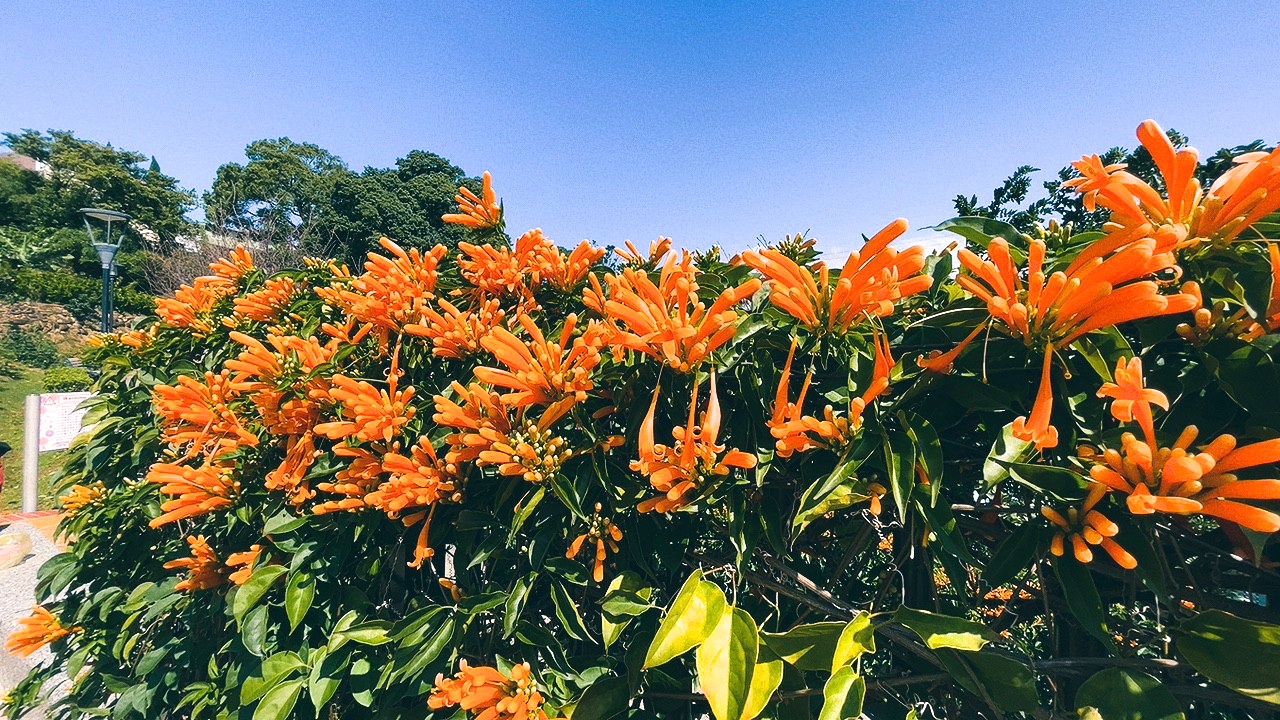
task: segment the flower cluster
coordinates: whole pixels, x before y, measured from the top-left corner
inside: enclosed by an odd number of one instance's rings
[[[491,666],[470,666],[463,660],[456,675],[450,678],[439,675],[428,699],[428,707],[433,710],[451,707],[458,707],[471,714],[472,720],[549,720],[543,708],[544,699],[533,676],[529,663],[513,665],[507,675]]]

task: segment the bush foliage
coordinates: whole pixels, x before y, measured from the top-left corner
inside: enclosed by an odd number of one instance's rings
[[[76,392],[88,390],[92,385],[92,378],[85,369],[73,367],[53,367],[44,373],[43,381],[44,391],[51,393]]]
[[[1067,183],[1111,221],[1087,234],[1054,224],[1026,234],[995,218],[961,217],[940,225],[965,241],[957,256],[889,246],[907,227],[895,220],[830,272],[801,237],[730,258],[672,250],[667,239],[608,258],[587,243],[563,252],[534,229],[509,245],[487,175],[481,196],[460,190],[461,213],[445,216],[489,241],[407,253],[389,240],[356,271],[324,260],[265,278],[241,250],[168,300],[135,330],[106,338],[90,433],[68,451],[62,530],[73,542],[41,570],[38,610],[9,644],[22,653],[50,643],[54,655],[9,696],[13,711],[29,706],[58,671],[72,679],[54,714],[159,717],[685,718],[1012,717],[1245,717],[1280,704],[1280,635],[1274,532],[1280,528],[1280,389],[1274,364],[1280,319],[1276,211],[1280,206],[1280,152],[1250,154],[1206,188],[1194,179],[1198,157],[1146,122],[1138,131],[1161,176],[1155,187],[1092,155]]]

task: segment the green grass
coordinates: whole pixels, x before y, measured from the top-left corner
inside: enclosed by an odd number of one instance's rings
[[[21,511],[24,408],[24,400],[27,395],[41,393],[43,385],[43,370],[29,369],[21,378],[0,378],[0,439],[12,446],[12,451],[3,457],[5,483],[0,498],[0,513]],[[50,509],[56,507],[56,494],[50,481],[53,474],[62,466],[63,451],[42,453],[39,464],[38,509]]]

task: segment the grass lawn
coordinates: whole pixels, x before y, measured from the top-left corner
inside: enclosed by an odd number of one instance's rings
[[[16,512],[21,510],[24,403],[25,395],[41,393],[43,385],[43,370],[29,369],[24,376],[17,378],[0,378],[0,439],[12,446],[12,451],[3,458],[5,484],[0,497],[0,513]],[[45,452],[39,459],[38,509],[50,509],[56,506],[56,494],[50,485],[50,477],[61,467],[63,451]]]

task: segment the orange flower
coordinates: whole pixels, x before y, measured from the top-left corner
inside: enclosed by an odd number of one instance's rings
[[[456,401],[443,395],[434,396],[435,410],[433,421],[439,425],[460,430],[446,438],[451,447],[446,459],[455,464],[477,460],[482,452],[490,447],[491,442],[489,438],[499,434],[505,436],[512,428],[507,409],[502,403],[500,395],[477,383],[465,387],[456,381],[451,384],[451,389],[457,397]]]
[[[384,236],[378,243],[391,254],[391,258],[370,252],[365,265],[365,273],[349,281],[349,289],[345,288],[341,277],[329,288],[317,288],[316,292],[325,302],[343,309],[347,314],[361,323],[374,326],[384,341],[389,332],[398,332],[406,325],[419,322],[430,301],[434,299],[438,275],[438,266],[448,250],[442,245],[437,245],[425,252],[415,248],[407,251]]]
[[[1271,291],[1268,306],[1264,320],[1267,330],[1272,331],[1280,330],[1280,243],[1272,242],[1267,244],[1271,273]]]
[[[54,615],[41,606],[35,606],[31,615],[19,620],[19,628],[8,637],[5,647],[8,652],[17,657],[28,657],[37,650],[70,634],[81,632],[79,627],[65,628]]]
[[[148,526],[156,528],[166,524],[228,507],[233,504],[232,496],[239,492],[239,483],[233,479],[230,467],[206,462],[197,468],[165,463],[157,463],[150,468],[147,477],[148,482],[161,485],[160,494],[172,497],[161,505],[162,515],[150,521]]]
[[[258,444],[258,437],[245,429],[228,404],[235,398],[237,388],[231,380],[229,371],[225,370],[216,375],[211,372],[205,372],[204,382],[189,376],[179,376],[175,386],[156,386],[153,395],[153,405],[164,429],[163,440],[174,446],[191,445],[188,457],[205,449],[214,456],[234,449],[241,445],[252,447]]]
[[[1119,527],[1094,508],[1108,492],[1108,487],[1099,483],[1091,483],[1086,499],[1079,508],[1072,507],[1067,509],[1065,514],[1046,506],[1041,508],[1042,515],[1057,527],[1051,542],[1049,551],[1058,558],[1064,555],[1066,542],[1070,540],[1075,558],[1082,563],[1090,563],[1094,557],[1089,545],[1099,546],[1120,566],[1129,570],[1136,568],[1137,560],[1112,539],[1119,533]]]
[[[238,586],[243,585],[251,577],[254,567],[262,549],[260,544],[252,544],[249,550],[230,554],[227,559],[226,566],[231,567],[239,567],[227,577],[232,583]]]
[[[578,535],[571,543],[566,553],[566,558],[572,559],[577,557],[580,553],[584,543],[595,545],[593,573],[593,579],[598,583],[603,581],[604,571],[604,562],[608,550],[616,554],[619,550],[617,543],[621,541],[623,537],[621,530],[609,519],[600,516],[602,506],[597,502],[594,514],[585,533]]]
[[[432,710],[455,706],[472,713],[474,720],[549,720],[542,708],[544,701],[528,663],[512,666],[509,678],[494,668],[486,666],[471,667],[462,659],[457,675],[450,679],[438,674],[432,694],[428,697],[428,707]]]
[[[160,298],[156,300],[156,313],[165,324],[171,327],[190,330],[201,335],[207,334],[213,330],[212,314],[215,304],[229,293],[234,291],[234,287],[228,288],[226,282],[216,278],[200,277],[195,279],[191,285],[184,285],[176,291],[173,298]]]
[[[332,382],[334,387],[328,391],[329,398],[341,404],[341,415],[345,420],[319,424],[315,428],[316,433],[327,438],[337,440],[353,437],[364,442],[379,440],[390,442],[402,426],[412,419],[417,410],[408,404],[415,392],[412,386],[401,391],[397,388],[399,373],[397,359],[393,358],[387,389],[380,391],[368,382],[355,380],[344,375],[333,375]]]
[[[1147,444],[1153,447],[1156,443],[1151,405],[1156,405],[1167,411],[1169,407],[1168,399],[1161,391],[1144,388],[1142,377],[1142,366],[1140,358],[1134,357],[1127,364],[1124,358],[1119,358],[1114,374],[1116,383],[1104,383],[1097,393],[1098,397],[1112,397],[1111,413],[1119,422],[1137,422],[1143,431]]]
[[[313,435],[310,431],[299,435],[290,435],[286,441],[286,456],[279,466],[267,473],[263,484],[267,490],[284,492],[290,503],[296,506],[313,497],[315,493],[309,486],[305,476],[319,453],[315,448]]]
[[[1022,440],[1034,443],[1037,450],[1056,447],[1058,443],[1058,431],[1050,423],[1052,411],[1053,396],[1051,384],[1051,370],[1053,355],[1053,349],[1051,345],[1046,347],[1043,359],[1038,391],[1029,417],[1021,415],[1012,421],[1011,430],[1013,435]]]
[[[506,370],[484,367],[476,368],[475,375],[478,380],[515,391],[502,395],[503,402],[514,407],[549,404],[565,398],[578,402],[584,401],[592,387],[591,372],[600,362],[599,348],[603,343],[604,327],[590,322],[580,337],[572,337],[577,325],[577,315],[569,314],[561,331],[559,344],[549,342],[535,322],[527,315],[520,315],[519,322],[531,338],[527,344],[504,328],[498,327],[480,341],[482,346],[493,354],[497,360],[506,366]]]
[[[392,519],[401,519],[406,528],[422,521],[423,525],[415,545],[413,561],[408,565],[416,569],[435,553],[428,543],[430,524],[436,505],[443,502],[454,502],[461,498],[457,496],[456,473],[451,465],[441,461],[428,438],[422,438],[413,448],[410,457],[396,453],[387,453],[379,462],[383,471],[391,473],[391,477],[363,498],[366,505],[383,511]]]
[[[683,507],[696,500],[698,494],[709,489],[709,484],[728,474],[731,468],[749,469],[756,465],[756,456],[737,450],[725,451],[725,446],[717,444],[721,415],[713,370],[710,379],[710,395],[708,405],[699,424],[696,414],[698,383],[695,379],[686,428],[673,427],[674,446],[667,446],[654,443],[654,426],[658,395],[657,389],[639,435],[639,458],[629,464],[632,470],[648,476],[651,486],[662,494],[641,502],[637,509],[641,512],[669,512]]]
[[[281,311],[288,306],[298,285],[291,277],[281,277],[266,281],[263,288],[234,299],[234,312],[237,317],[253,321],[267,323],[276,321]]]
[[[845,332],[856,322],[869,317],[885,317],[892,314],[896,301],[928,289],[932,283],[931,277],[920,274],[925,262],[923,246],[914,246],[900,253],[888,246],[890,242],[900,236],[907,228],[906,220],[898,219],[888,225],[867,242],[860,251],[853,251],[833,286],[825,263],[819,262],[811,273],[774,248],[743,252],[742,261],[769,278],[770,302],[799,320],[805,327],[816,332]]]
[[[540,483],[558,472],[562,464],[573,455],[572,451],[565,449],[566,441],[550,431],[550,427],[565,413],[572,404],[569,398],[548,407],[537,422],[525,417],[521,423],[504,432],[491,425],[479,428],[479,435],[486,444],[478,447],[477,464],[481,466],[496,466],[500,474],[506,476],[518,476],[531,483]]]
[[[364,448],[339,445],[333,449],[333,455],[352,458],[351,462],[335,474],[334,482],[322,482],[317,484],[317,490],[347,496],[347,500],[326,502],[312,509],[317,514],[340,510],[357,509],[365,506],[363,497],[380,484],[381,477],[384,472],[381,457]],[[392,447],[397,450],[399,445],[393,443]]]
[[[236,283],[254,269],[254,262],[250,254],[243,245],[238,244],[228,257],[216,260],[208,266],[214,276],[230,283]]]
[[[224,583],[224,567],[220,564],[216,554],[203,535],[186,538],[191,550],[191,556],[170,561],[163,565],[163,569],[188,569],[189,576],[174,587],[177,591],[197,591],[211,589]]]
[[[1128,496],[1126,505],[1133,514],[1166,513],[1184,515],[1196,514],[1209,516],[1259,532],[1269,533],[1280,530],[1280,515],[1238,500],[1280,500],[1280,479],[1238,479],[1235,471],[1280,461],[1280,438],[1238,447],[1232,435],[1221,435],[1194,453],[1189,450],[1199,434],[1197,428],[1188,425],[1171,448],[1155,448],[1130,433],[1122,435],[1123,453],[1108,448],[1090,471],[1094,480]]]
[[[669,256],[656,285],[645,273],[629,268],[620,275],[605,276],[610,288],[608,300],[594,275],[584,300],[588,307],[605,316],[618,326],[608,341],[621,349],[630,349],[649,355],[681,372],[690,372],[712,352],[731,339],[735,333],[738,314],[730,308],[758,290],[762,282],[754,278],[735,288],[726,288],[708,309],[698,297],[697,271],[692,264],[692,256],[684,251],[678,262],[674,256]]]
[[[779,456],[788,457],[797,452],[803,452],[816,448],[826,448],[841,453],[855,437],[862,424],[862,415],[870,403],[888,389],[890,372],[893,362],[886,338],[879,332],[874,334],[875,360],[871,381],[860,397],[851,398],[848,413],[838,417],[830,404],[824,407],[822,419],[803,414],[803,406],[812,378],[812,371],[806,374],[800,393],[795,403],[788,402],[792,364],[799,339],[794,338],[778,385],[771,418],[767,423],[774,438]]]
[[[95,504],[107,496],[107,492],[104,485],[101,481],[97,481],[88,486],[75,484],[70,488],[67,494],[60,497],[59,502],[63,509],[64,514],[68,517],[76,517],[84,508]]]
[[[554,286],[564,292],[569,293],[581,282],[585,279],[592,266],[603,258],[605,254],[605,249],[592,247],[587,240],[582,240],[570,253],[567,258],[557,249],[556,257],[547,276],[548,281]]]
[[[496,248],[489,244],[479,246],[469,243],[459,243],[458,248],[460,252],[457,261],[463,279],[480,291],[482,295],[525,297],[532,294],[525,281],[524,266],[519,255],[522,250],[528,253],[529,246],[539,244],[543,239],[540,229],[526,232],[517,240],[515,253],[503,248]]]
[[[1149,152],[1164,181],[1166,192],[1163,196],[1144,181],[1127,172],[1122,164],[1103,166],[1097,156],[1087,156],[1073,165],[1081,176],[1063,184],[1084,194],[1085,207],[1092,211],[1099,205],[1110,211],[1112,222],[1131,228],[1147,225],[1172,231],[1162,249],[1194,247],[1204,242],[1231,242],[1253,224],[1280,208],[1280,150],[1250,153],[1235,158],[1236,166],[1219,177],[1206,193],[1195,176],[1198,165],[1198,153],[1192,148],[1176,149],[1158,124],[1148,119],[1137,130],[1138,139]]]
[[[647,254],[642,254],[629,239],[624,242],[626,250],[615,248],[614,253],[630,267],[638,269],[655,269],[669,251],[673,240],[669,237],[660,237],[650,243]]]
[[[407,334],[430,338],[433,346],[433,355],[455,359],[465,359],[481,350],[480,341],[500,325],[505,315],[497,298],[480,300],[474,309],[463,311],[443,299],[437,302],[444,311],[443,316],[430,307],[424,310],[422,323],[407,325],[404,329]]]
[[[498,227],[503,220],[503,210],[492,188],[491,174],[487,171],[482,174],[482,197],[478,197],[470,190],[464,186],[459,186],[455,200],[462,212],[445,214],[442,217],[443,222],[462,225],[474,229],[486,229]]]

